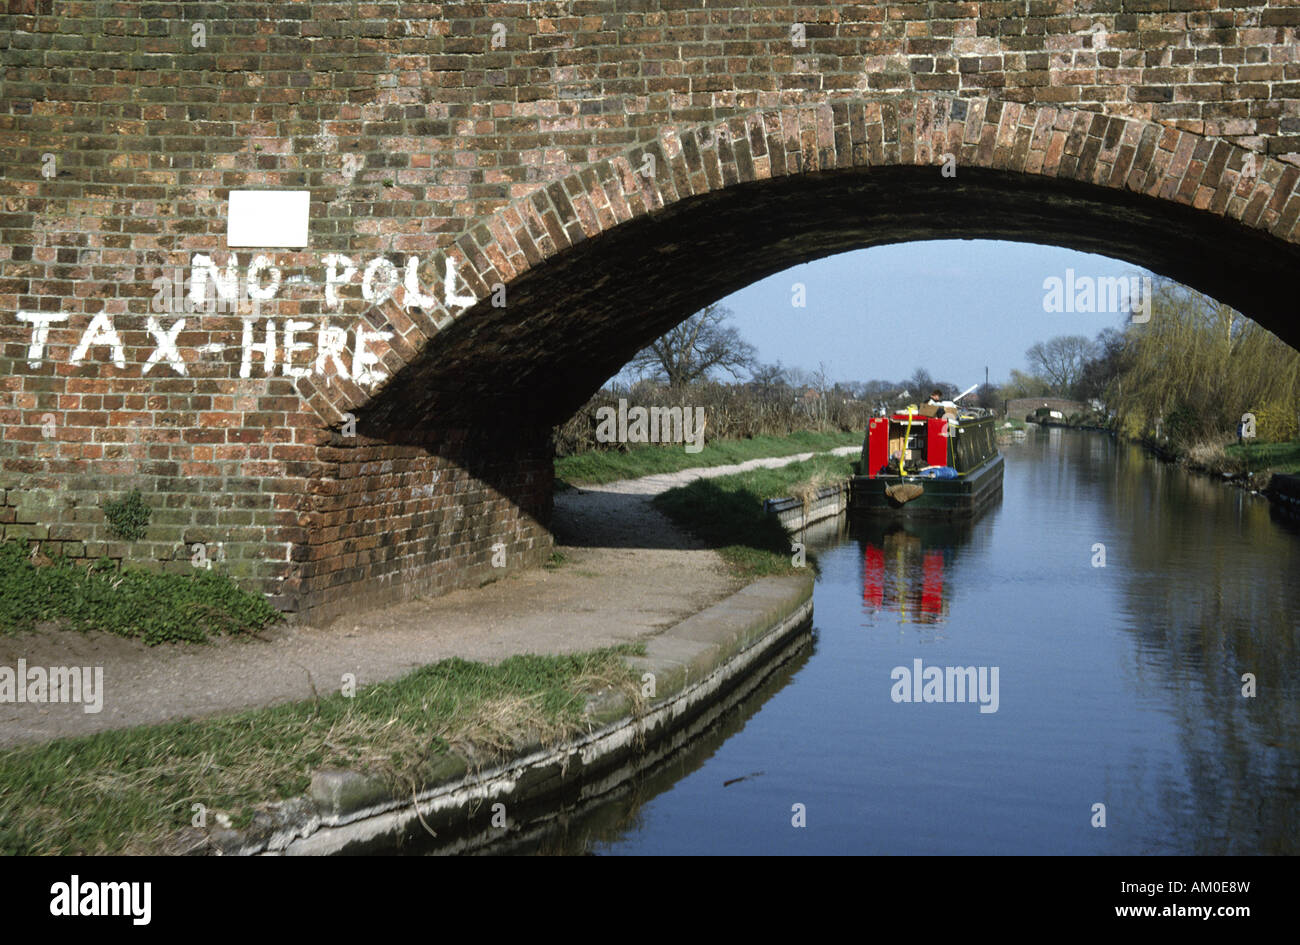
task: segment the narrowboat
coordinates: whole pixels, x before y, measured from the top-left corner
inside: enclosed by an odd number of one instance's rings
[[[858,470],[850,485],[850,512],[872,515],[899,515],[952,519],[974,518],[1002,495],[1003,464],[996,442],[995,416],[979,407],[939,410],[928,405],[869,420]]]

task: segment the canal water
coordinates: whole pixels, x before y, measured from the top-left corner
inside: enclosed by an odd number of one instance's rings
[[[1239,854],[1300,852],[1300,530],[1274,519],[1264,499],[1167,465],[1103,434],[1041,429],[1002,447],[1006,462],[1003,500],[971,525],[841,526],[820,551],[812,641],[708,733],[615,798],[558,822],[530,852],[617,854]],[[948,685],[947,667],[976,667],[975,701],[937,701],[964,695]],[[929,693],[899,677],[919,662],[945,674]],[[1247,673],[1254,675],[1255,695],[1242,695]]]

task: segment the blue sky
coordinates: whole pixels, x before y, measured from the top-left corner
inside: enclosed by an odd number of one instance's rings
[[[922,366],[935,378],[964,387],[983,381],[985,365],[994,384],[1007,378],[1012,368],[1026,369],[1024,353],[1034,342],[1065,334],[1095,335],[1104,328],[1120,326],[1124,317],[1117,314],[1046,313],[1043,308],[1044,280],[1052,276],[1065,279],[1068,267],[1078,276],[1126,276],[1151,274],[1127,262],[1052,246],[985,240],[943,240],[897,244],[846,253],[797,266],[746,287],[719,302],[736,313],[733,323],[757,350],[759,360],[814,371],[822,361],[831,380],[903,379]],[[792,285],[799,281],[806,286],[806,308],[792,308]]]

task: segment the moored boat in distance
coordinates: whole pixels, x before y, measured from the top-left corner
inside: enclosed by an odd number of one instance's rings
[[[914,406],[890,416],[869,419],[858,474],[850,480],[850,513],[946,518],[973,518],[995,501],[1002,493],[1003,461],[996,444],[996,420],[991,412],[978,408],[937,409],[929,405],[918,410]]]

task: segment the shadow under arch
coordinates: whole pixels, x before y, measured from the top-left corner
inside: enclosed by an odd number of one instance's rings
[[[538,430],[562,421],[645,344],[710,302],[790,266],[853,249],[941,237],[1046,243],[1127,260],[1225,301],[1293,345],[1300,345],[1289,277],[1300,263],[1296,221],[1300,216],[1299,169],[1271,161],[1249,181],[1236,172],[1248,151],[1155,124],[1067,110],[952,99],[913,101],[892,107],[875,103],[880,133],[861,147],[838,137],[836,105],[779,112],[776,138],[754,131],[753,120],[771,130],[772,112],[740,117],[711,135],[715,169],[693,130],[676,130],[570,181],[553,183],[475,227],[456,242],[458,271],[479,300],[456,317],[444,312],[405,334],[416,342],[391,358],[389,381],[365,401],[350,403],[371,436],[401,440],[405,431],[486,423]],[[651,189],[632,169],[647,154],[656,154],[663,184]],[[943,177],[938,162],[947,141],[957,161],[956,177]],[[493,307],[488,287],[499,281],[507,288],[507,306]],[[628,210],[640,187],[643,213]],[[445,257],[424,275],[434,280]],[[619,221],[618,198],[631,218]],[[775,153],[785,133],[785,155]]]

